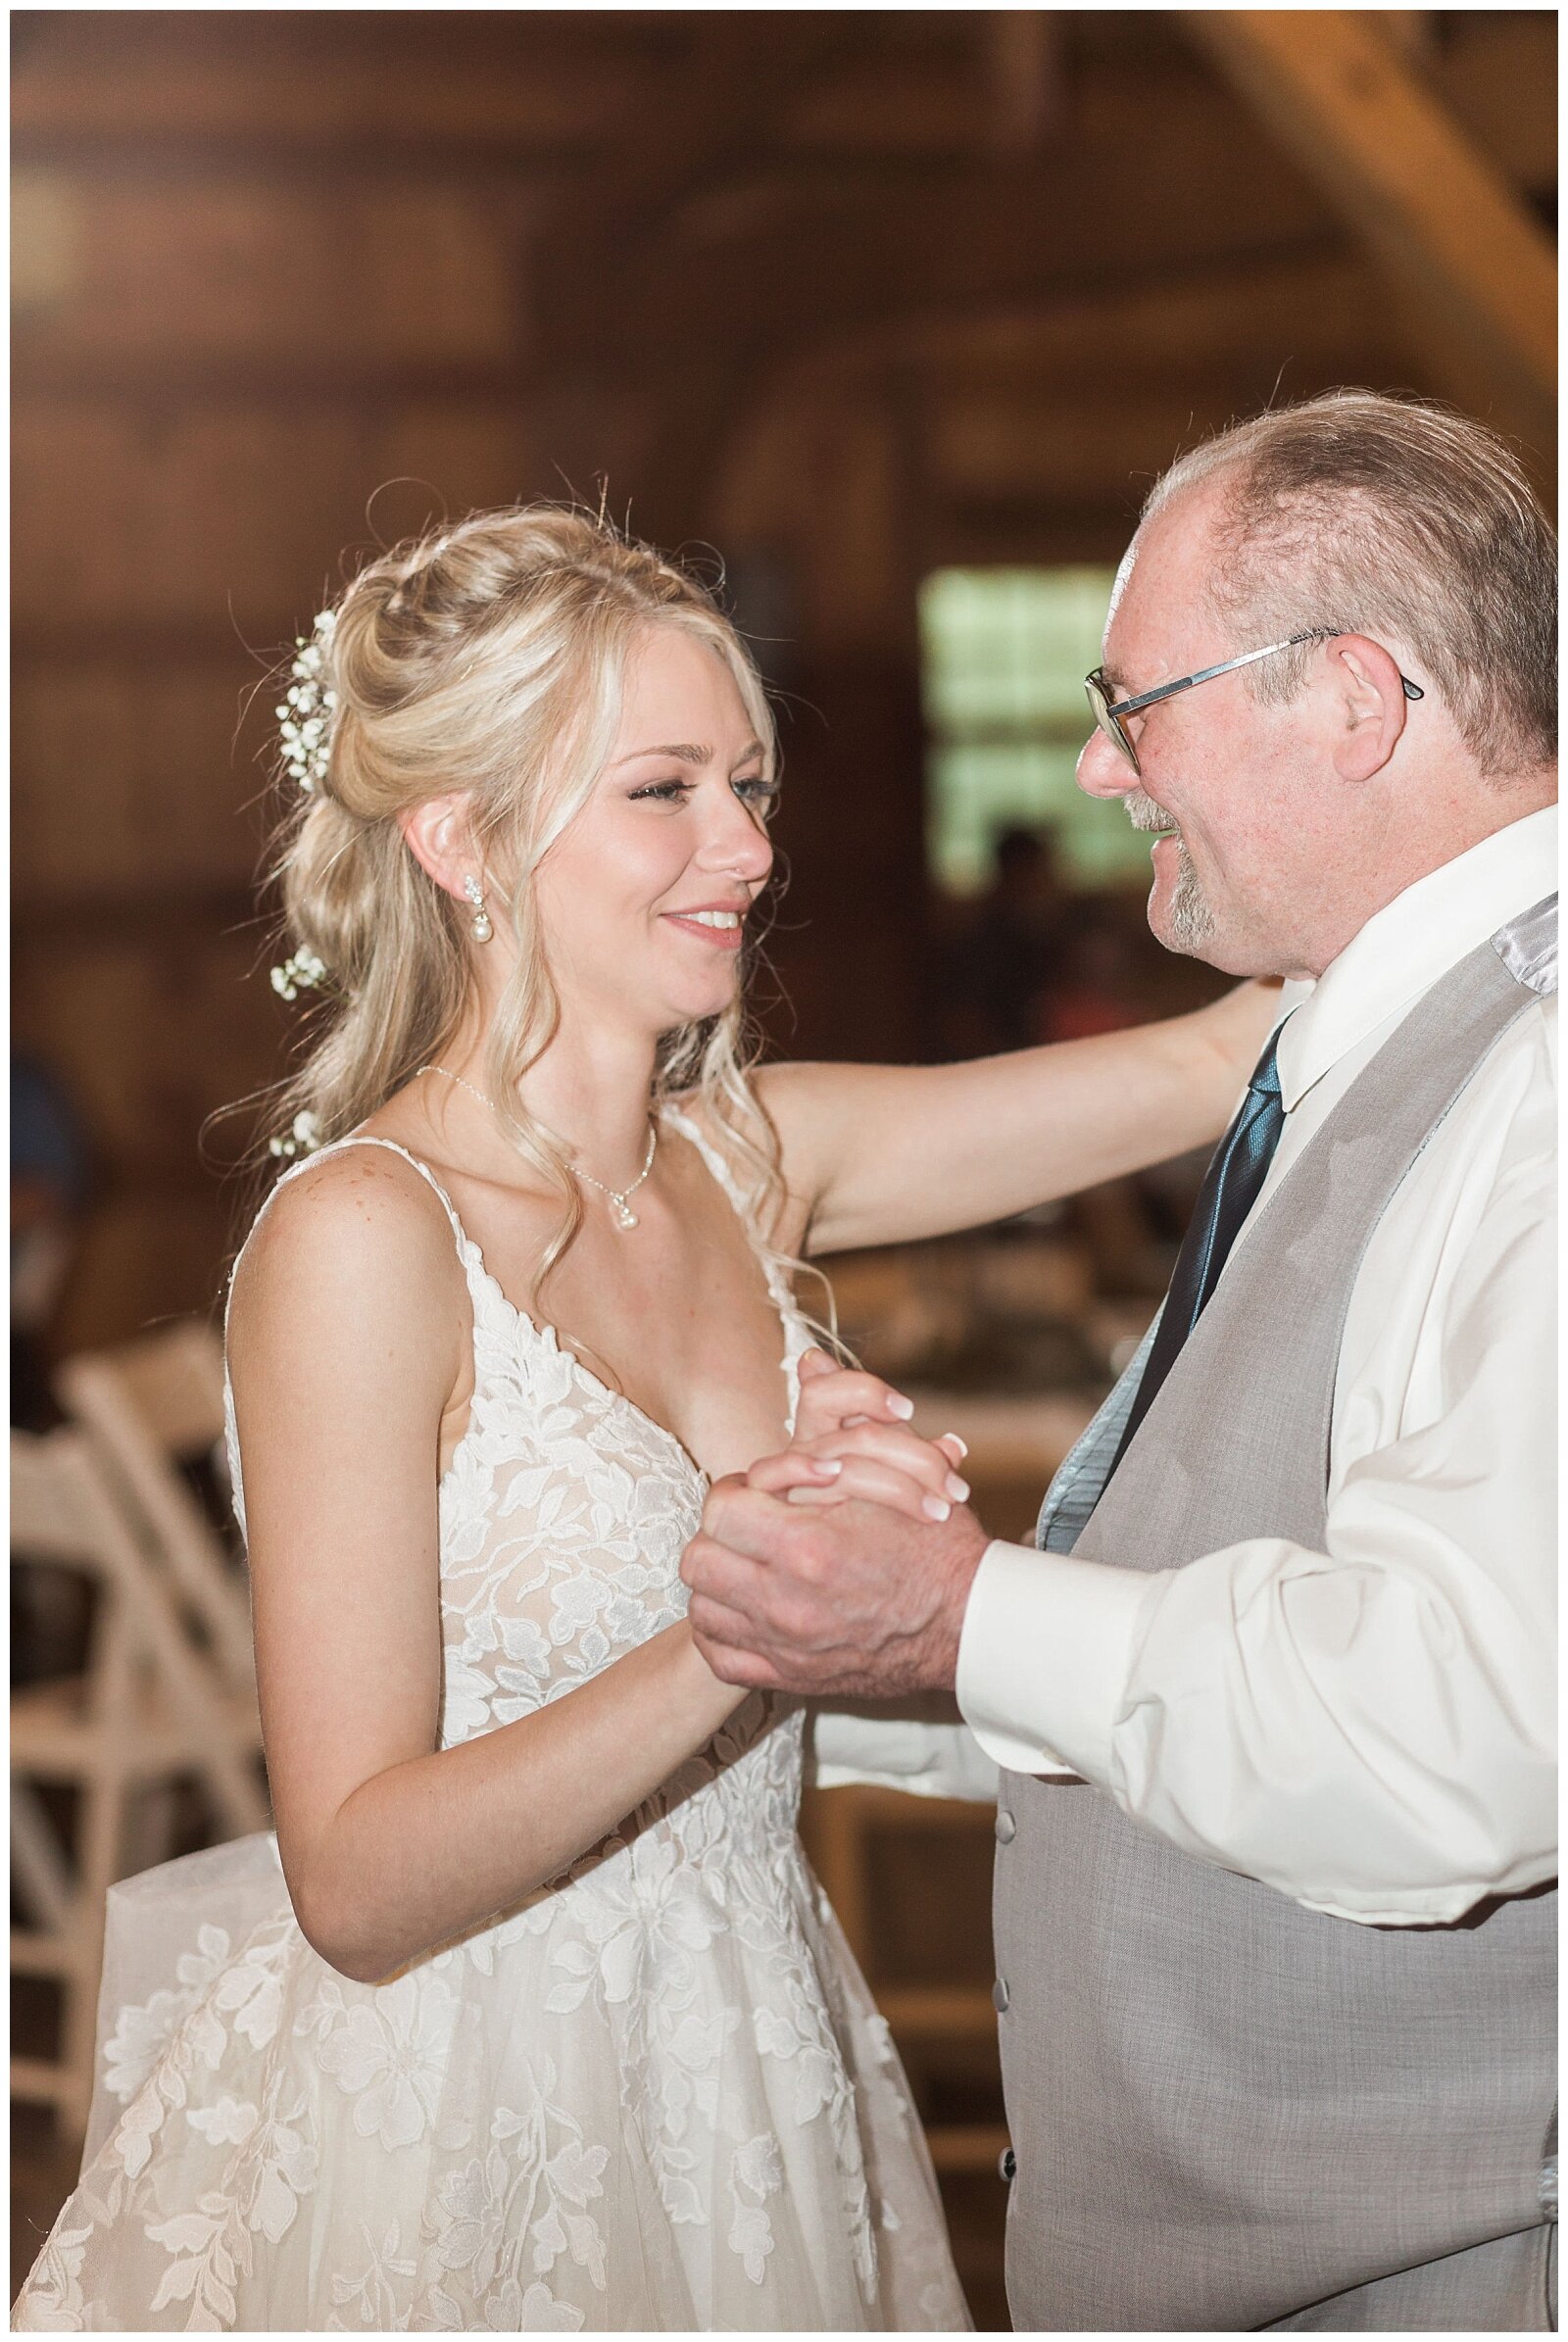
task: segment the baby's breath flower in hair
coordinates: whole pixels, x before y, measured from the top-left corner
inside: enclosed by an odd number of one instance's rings
[[[286,1000],[293,1001],[301,989],[315,989],[322,984],[328,972],[324,961],[307,946],[303,946],[283,963],[271,966],[270,981],[273,989]]]
[[[289,1134],[272,1137],[269,1142],[269,1151],[274,1158],[289,1158],[309,1154],[321,1145],[319,1118],[308,1109],[295,1115]]]
[[[337,613],[329,609],[317,616],[311,639],[296,638],[297,655],[291,666],[292,683],[274,712],[279,723],[283,765],[289,777],[306,793],[312,793],[328,769],[331,716],[337,705],[337,694],[320,682],[325,652],[330,648]]]

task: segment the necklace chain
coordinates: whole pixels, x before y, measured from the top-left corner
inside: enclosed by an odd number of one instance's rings
[[[654,1162],[658,1140],[658,1123],[650,1119],[648,1145],[643,1169],[625,1191],[615,1191],[574,1163],[575,1174],[585,1183],[610,1198],[616,1210],[615,1225],[624,1232],[639,1225],[638,1215],[630,1209],[629,1198],[648,1178]],[[428,1073],[435,1073],[466,1090],[496,1115],[500,1111],[492,1098],[465,1077],[433,1061],[416,1069],[415,1079]]]

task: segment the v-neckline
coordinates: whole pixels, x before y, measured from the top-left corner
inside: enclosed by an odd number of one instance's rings
[[[618,1405],[666,1443],[696,1481],[707,1488],[712,1478],[674,1432],[631,1398],[597,1376],[563,1340],[554,1324],[537,1318],[514,1302],[486,1264],[482,1247],[469,1233],[453,1200],[429,1173],[451,1214],[459,1241],[479,1280],[514,1322],[565,1362],[570,1372],[604,1400]],[[741,1224],[754,1261],[763,1278],[765,1295],[784,1337],[779,1368],[786,1381],[785,1439],[790,1436],[789,1379],[794,1360],[790,1316],[746,1227],[738,1205],[717,1174],[686,1117],[671,1109],[666,1114],[693,1147],[708,1174]],[[469,1402],[469,1418],[438,1484],[443,1488],[471,1434],[479,1382],[476,1344],[474,1391]]]

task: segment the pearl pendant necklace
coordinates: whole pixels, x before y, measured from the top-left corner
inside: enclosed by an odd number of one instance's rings
[[[658,1124],[651,1119],[646,1156],[641,1172],[625,1191],[616,1191],[593,1177],[578,1165],[573,1165],[577,1178],[606,1195],[615,1208],[614,1226],[623,1233],[639,1226],[639,1217],[630,1207],[629,1199],[649,1177],[657,1151]],[[428,1073],[436,1073],[469,1092],[494,1114],[500,1113],[494,1100],[466,1078],[439,1064],[430,1063],[417,1068],[415,1079]]]
[[[616,1215],[615,1225],[622,1231],[628,1231],[639,1225],[638,1215],[629,1208],[629,1198],[649,1176],[656,1152],[658,1132],[657,1124],[650,1121],[647,1152],[641,1172],[624,1193],[615,1191],[594,1178],[579,1166],[574,1166],[578,1177],[591,1187],[606,1195],[615,1207]]]

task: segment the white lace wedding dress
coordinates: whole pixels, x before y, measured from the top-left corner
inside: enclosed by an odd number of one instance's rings
[[[19,2299],[21,2330],[949,2330],[968,2327],[929,2161],[895,2050],[796,1838],[804,1714],[798,1702],[752,1694],[714,1740],[601,1843],[510,1914],[375,1986],[345,1979],[313,1951],[296,1925],[270,1835],[219,1847],[126,1881],[111,1898],[97,2096],[83,2170]],[[699,1522],[707,1483],[674,1438],[599,1381],[504,1296],[427,1168],[451,1218],[474,1309],[475,1387],[469,1425],[439,1489],[443,1744],[451,1745],[559,1699],[684,1613],[679,1557]],[[773,1273],[791,1390],[808,1335]],[[668,1114],[733,1196],[723,1166],[682,1118]],[[230,1409],[235,1502],[244,1507]]]

